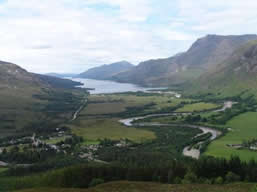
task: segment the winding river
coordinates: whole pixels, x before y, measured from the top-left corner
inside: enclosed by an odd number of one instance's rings
[[[143,127],[150,126],[159,126],[157,127],[166,126],[176,126],[192,128],[197,129],[199,129],[203,132],[193,137],[195,138],[203,135],[207,133],[211,133],[211,137],[209,139],[211,142],[222,134],[222,132],[212,128],[203,126],[186,124],[164,124],[156,122],[157,123],[135,123],[135,121],[149,118],[154,117],[174,116],[178,115],[178,113],[173,112],[175,113],[155,114],[149,115],[124,119],[119,120],[119,122],[126,126],[130,127],[131,126],[139,126]],[[200,157],[200,150],[189,146],[186,146],[183,150],[183,155],[191,157],[197,159]],[[232,108],[232,106],[237,103],[230,101],[226,101],[221,109],[213,111],[216,112],[220,112],[224,111],[229,108]],[[202,142],[196,143],[200,145],[204,142]],[[183,113],[186,114],[191,114],[189,113]]]

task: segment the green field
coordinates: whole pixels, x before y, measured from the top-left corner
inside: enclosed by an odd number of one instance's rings
[[[169,108],[174,107],[178,105],[182,102],[190,102],[190,99],[179,99],[175,98],[168,94],[159,95],[155,95],[150,94],[146,95],[126,94],[112,94],[108,95],[91,95],[89,98],[88,105],[83,109],[79,115],[77,120],[73,122],[68,126],[72,128],[72,132],[78,136],[82,136],[85,140],[85,145],[88,141],[93,142],[102,139],[106,138],[114,140],[118,140],[122,138],[126,138],[136,142],[140,142],[157,138],[156,137],[154,132],[146,130],[137,128],[127,127],[117,121],[122,117],[118,116],[123,112],[127,111],[128,107],[133,108],[139,107],[143,107],[147,105],[152,104],[149,108],[142,108],[142,112],[154,112],[160,110],[164,108]],[[137,113],[141,111],[139,110],[135,109]],[[112,113],[112,117],[107,117]],[[133,112],[130,114],[134,114]]]
[[[89,103],[87,107],[84,111],[81,112],[82,115],[93,115],[102,114],[117,113],[125,111],[127,107],[138,107],[150,104],[155,104],[149,109],[146,110],[149,112],[151,112],[165,108],[174,107],[178,105],[182,102],[190,102],[193,100],[189,99],[181,99],[175,98],[169,94],[155,95],[139,96],[135,94],[113,94],[111,95],[93,95],[89,97]]]
[[[0,167],[0,173],[4,172],[4,171],[8,170],[8,168],[2,167]]]
[[[121,182],[114,182],[100,185],[94,188],[86,189],[50,189],[46,188],[38,189],[25,190],[17,191],[18,192],[46,192],[44,191],[53,192],[251,192],[251,190],[254,186],[254,184],[240,184],[218,185],[194,185],[190,184],[186,185],[171,185],[154,183],[134,182],[129,182],[123,181]]]
[[[202,102],[198,103],[197,103],[185,105],[185,106],[175,111],[178,112],[198,112],[208,110],[214,109],[219,107],[219,105],[211,103],[207,103]]]
[[[115,118],[109,119],[111,118],[105,119],[92,118],[88,119],[79,119],[76,124],[75,122],[71,127],[73,133],[79,136],[81,136],[85,139],[85,143],[88,140],[93,141],[106,138],[114,140],[118,140],[124,138],[126,138],[136,142],[141,142],[147,140],[151,140],[156,138],[154,133],[146,130],[123,126],[122,124],[117,121],[119,120]]]
[[[125,103],[121,102],[106,102],[104,103],[94,103],[88,104],[85,110],[80,113],[82,115],[91,115],[106,114],[119,113],[125,111],[127,106]]]
[[[206,155],[211,155],[217,157],[223,157],[228,158],[232,155],[239,155],[242,160],[246,160],[248,161],[252,159],[253,157],[256,161],[257,159],[257,152],[248,150],[239,150],[231,148],[226,146],[228,144],[242,144],[243,141],[251,140],[252,139],[257,138],[257,113],[255,112],[249,112],[238,116],[234,118],[227,123],[227,127],[233,128],[232,129],[232,131],[228,132],[226,135],[210,144],[205,154]]]

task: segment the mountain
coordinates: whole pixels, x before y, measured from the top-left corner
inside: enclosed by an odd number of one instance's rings
[[[198,79],[187,85],[188,90],[192,92],[207,93],[215,93],[227,96],[232,96],[246,91],[255,94],[257,97],[257,40],[249,42],[242,46],[233,53],[230,57],[220,64],[215,68],[210,70],[205,74],[198,78]]]
[[[135,66],[126,61],[120,61],[122,62],[118,62],[107,65],[103,65],[98,67],[92,68],[83,73],[80,74],[76,77],[83,78],[93,79],[102,80],[108,80],[112,79],[113,76],[126,71],[134,67]]]
[[[45,83],[49,84],[51,87],[56,88],[73,88],[80,85],[84,85],[82,83],[73,81],[68,79],[64,79],[57,77],[45,75],[37,74],[36,75],[39,79]]]
[[[75,101],[78,99],[78,92],[75,96],[76,89],[71,89],[75,86],[81,84],[70,80],[65,80],[53,77],[40,75],[27,72],[26,70],[14,64],[6,62],[0,61],[0,107],[1,105],[0,114],[0,128],[1,134],[0,138],[6,136],[10,135],[23,134],[31,131],[35,132],[43,127],[47,129],[52,127],[57,123],[69,119],[72,114],[77,106]],[[76,106],[73,107],[74,103]]]
[[[163,59],[151,60],[143,62],[128,71],[115,75],[113,79],[120,82],[127,82],[139,84],[146,86],[167,86],[176,84],[180,84],[197,78],[205,72],[211,68],[213,68],[220,63],[231,56],[232,53],[242,45],[248,42],[248,41],[257,39],[256,35],[225,36],[215,35],[208,35],[204,37],[199,39],[192,45],[188,51],[174,56],[169,58]]]
[[[63,78],[70,77],[74,77],[78,75],[79,74],[67,73],[46,73],[45,75],[54,77]]]

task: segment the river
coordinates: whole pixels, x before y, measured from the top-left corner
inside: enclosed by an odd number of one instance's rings
[[[222,134],[222,132],[212,128],[203,126],[186,124],[164,124],[156,122],[157,123],[134,123],[135,121],[140,120],[146,119],[152,117],[172,116],[179,114],[177,113],[167,113],[163,114],[155,114],[143,116],[135,117],[124,119],[119,120],[119,122],[126,126],[160,126],[158,127],[165,126],[181,126],[190,128],[199,129],[203,132],[195,136],[195,138],[207,133],[211,133],[211,136],[209,140],[212,141],[214,140]],[[186,156],[188,156],[197,159],[200,157],[200,151],[199,149],[195,149],[189,146],[186,146],[183,150],[183,155]],[[229,108],[232,108],[233,104],[237,104],[234,102],[230,101],[226,101],[221,109],[213,111],[216,112],[220,112],[224,111]],[[202,142],[200,142],[196,144],[202,144]],[[186,114],[191,114],[189,113],[183,113]]]

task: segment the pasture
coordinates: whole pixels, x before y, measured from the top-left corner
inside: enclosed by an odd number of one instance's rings
[[[214,109],[220,107],[222,107],[218,105],[213,103],[209,103],[199,102],[200,103],[188,104],[186,105],[181,108],[180,107],[177,111],[176,109],[176,112],[197,112],[209,110]]]
[[[106,139],[104,138],[115,140],[119,140],[125,138],[137,142],[142,142],[147,140],[151,140],[156,138],[155,134],[153,132],[137,128],[129,127],[127,127],[118,122],[118,118],[91,118],[89,119],[81,119],[71,126],[72,130],[72,133],[77,134],[75,135],[81,136],[85,139],[85,143],[88,140],[92,141],[96,141],[100,139]]]
[[[249,161],[249,160],[253,159],[257,160],[257,153],[256,151],[252,151],[245,149],[239,150],[226,146],[229,144],[242,144],[243,141],[251,140],[252,139],[257,138],[257,113],[255,112],[249,112],[235,117],[226,124],[226,126],[231,128],[233,129],[224,136],[212,142],[208,147],[206,153],[205,151],[205,155],[209,155],[217,157],[221,157],[230,158],[231,155],[238,155],[243,160]]]

